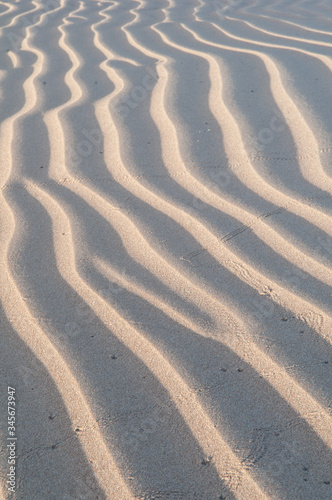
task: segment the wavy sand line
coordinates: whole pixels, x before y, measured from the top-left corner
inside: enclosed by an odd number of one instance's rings
[[[236,218],[245,225],[252,228],[253,232],[269,246],[273,243],[273,247],[283,255],[288,260],[319,279],[329,275],[329,267],[322,268],[320,263],[305,254],[298,248],[288,243],[283,237],[279,235],[260,219],[254,219],[248,220],[248,214],[239,207],[229,204],[223,199],[220,207],[220,197],[204,186],[204,191],[202,196],[202,185],[188,172],[188,176],[184,176],[179,184],[201,200]],[[157,70],[160,77],[152,91],[151,106],[151,114],[161,134],[163,157],[166,166],[171,174],[179,169],[185,171],[185,166],[180,154],[176,129],[165,111],[165,106],[160,107],[160,102],[164,102],[168,76],[167,70],[162,70],[164,66],[158,65]],[[207,54],[203,57],[208,60],[211,69],[210,77],[211,85],[210,108],[216,116],[222,130],[226,130],[225,121],[231,119],[231,112],[227,114],[225,119],[225,110],[218,98],[222,93],[222,84],[219,77],[220,73],[219,68],[214,59]],[[234,138],[234,128],[229,131],[229,138]],[[230,139],[230,153],[233,148],[233,144]],[[296,258],[301,254],[301,259]],[[193,189],[194,185],[197,189]]]
[[[280,44],[284,40],[298,41],[310,45],[316,45],[326,47],[332,47],[332,43],[325,42],[307,38],[309,39],[299,37],[286,35],[279,32],[275,32],[265,28],[265,29],[256,25],[251,22],[240,19],[236,21],[241,22],[256,31],[258,31],[272,37],[278,38],[280,40]],[[269,42],[258,42],[254,40],[248,39],[249,42],[257,45],[261,43],[265,46],[281,47],[279,44],[272,44]],[[288,50],[303,51],[297,47],[291,47],[284,45],[284,48]],[[229,31],[224,28],[222,29],[229,34]],[[201,21],[198,17],[196,21]],[[304,54],[308,51],[304,50]],[[247,39],[241,38],[245,41]],[[310,54],[312,53],[309,51],[307,52]],[[311,30],[312,32],[316,30]],[[331,34],[328,35],[332,36]]]
[[[318,279],[325,281],[329,274],[330,268],[319,262],[285,239],[282,234],[272,228],[260,216],[254,217],[236,204],[228,202],[221,193],[217,194],[197,180],[186,168],[181,156],[176,128],[168,115],[165,107],[166,99],[165,95],[168,82],[168,72],[163,63],[156,68],[160,78],[152,91],[151,102],[151,116],[160,132],[163,158],[167,170],[174,175],[180,165],[180,171],[185,171],[188,175],[181,177],[177,181],[182,187],[205,203],[233,217],[253,231],[268,247],[272,248],[290,262]],[[229,135],[227,126],[232,118],[230,112],[226,113],[226,105],[221,101],[222,91],[222,85],[220,69],[215,60],[207,54],[199,55],[209,62],[211,89],[209,99],[210,108],[225,135],[225,142],[230,156],[232,153],[234,144],[235,126],[229,128]],[[329,277],[325,283],[331,284]]]
[[[123,344],[131,350],[149,369],[167,390],[197,441],[208,456],[213,456],[213,462],[221,478],[227,480],[230,472],[237,476],[236,494],[242,499],[248,493],[258,499],[264,499],[268,498],[254,481],[251,476],[245,469],[232,450],[222,438],[193,391],[184,381],[181,376],[162,353],[136,328],[123,319],[113,308],[105,307],[106,302],[89,287],[85,283],[79,276],[75,270],[75,256],[73,243],[71,238],[71,244],[67,243],[69,239],[64,239],[59,237],[65,226],[70,235],[70,222],[66,215],[57,203],[47,194],[39,189],[29,191],[46,209],[53,222],[55,252],[60,272],[63,277],[100,318],[107,328],[111,320],[113,332]]]
[[[206,242],[215,240],[211,247],[209,247],[210,254],[214,256],[219,262],[227,267],[229,260],[234,261],[234,254],[226,250],[224,245],[220,251],[220,241],[195,219],[191,220],[191,216],[187,213],[183,217],[183,211],[180,212],[175,206],[168,203],[163,211],[166,215],[171,216],[186,229],[206,248]],[[103,100],[98,102],[98,107],[99,111],[96,110],[97,118],[105,139],[104,149],[106,163],[110,165],[116,165],[118,169],[122,170],[122,163],[119,151],[119,143],[118,132],[113,122],[110,118],[107,111],[108,107],[106,104],[108,97]],[[277,285],[278,293],[282,296],[287,307],[297,314],[302,315],[308,308],[313,310],[320,315],[326,316],[326,311],[323,311],[312,304],[304,300],[298,300],[297,295],[291,293]],[[114,93],[114,99],[123,87],[123,83],[115,71],[102,63],[108,73],[115,83],[116,89]],[[136,184],[135,195],[148,202],[153,195],[146,188]],[[257,270],[250,268],[250,274],[257,277],[259,282],[263,281],[266,285],[275,287],[275,283],[266,280],[262,275],[258,275]],[[165,202],[158,197],[156,201],[158,209],[161,210]],[[243,276],[242,272],[235,271],[237,276],[243,281]],[[329,339],[328,327],[324,327],[324,333]],[[102,48],[106,57],[110,57],[105,47]],[[199,227],[203,235],[201,239],[196,228]],[[112,167],[112,172],[117,180],[121,183],[121,179],[117,177]],[[249,269],[247,264],[237,260],[240,265],[239,270],[243,264]],[[138,194],[137,187],[142,193],[142,195]],[[128,183],[124,186],[128,189]],[[326,318],[328,324],[330,320]],[[123,171],[128,174],[127,170]],[[235,268],[231,270],[234,272]],[[254,288],[256,287],[251,283]]]
[[[270,57],[263,53],[252,49],[238,49],[238,51],[257,56],[262,60],[270,77],[271,89],[274,99],[290,130],[298,149],[298,156],[305,155],[308,149],[314,152],[318,160],[319,156],[319,146],[312,130],[307,123],[303,115],[294,101],[290,96],[282,82],[282,77],[275,62]],[[311,161],[304,163],[300,160],[299,164],[303,177],[314,185],[325,191],[332,185],[332,181],[326,174],[320,162],[315,162],[314,166]],[[233,50],[226,45],[219,43],[215,43],[204,40],[205,44],[227,50]],[[324,63],[331,69],[331,64],[327,57],[321,56]],[[227,35],[226,31],[213,23],[210,23],[223,33]],[[193,32],[190,28],[183,26],[189,31]],[[203,41],[202,37],[195,36],[201,40]],[[232,37],[236,38],[233,34]]]
[[[8,9],[4,11],[0,14],[0,18],[1,17],[7,14],[16,10],[17,12],[18,8],[16,5],[5,3],[7,2],[1,1],[0,4],[6,7]]]
[[[251,164],[251,160],[246,153],[238,126],[231,112],[226,106],[224,102],[217,99],[211,110],[214,115],[214,110],[221,110],[220,114],[216,112],[215,116],[223,131],[227,135],[229,129],[229,153],[232,158],[233,144],[232,137],[236,137],[238,142],[237,151],[240,149],[241,155],[244,159],[243,164],[236,158],[236,163],[237,167],[235,172],[239,177],[239,171],[244,174],[240,177],[245,183],[253,179],[249,186],[251,190],[262,196],[262,186],[268,189],[267,199],[271,200],[271,194],[275,194],[272,199],[278,206],[282,206],[297,215],[299,215],[319,227],[326,232],[330,226],[330,217],[313,207],[310,207],[301,200],[292,198],[274,188],[258,175],[256,171]],[[222,91],[221,74],[218,77],[218,71],[212,71],[212,77],[213,89],[211,89],[211,95],[220,96]],[[118,95],[123,88],[125,84],[114,71],[108,73],[115,83],[117,88],[115,95]],[[207,192],[213,196],[213,192],[204,185],[204,194],[196,191],[192,194],[205,201]],[[158,59],[167,62],[159,53],[149,50],[144,49],[145,54]],[[217,66],[213,58],[206,55],[207,59],[212,66]],[[197,55],[197,53],[186,48],[177,46],[178,49],[181,49]],[[111,53],[104,48],[104,53],[107,58],[111,58]],[[140,51],[141,45],[134,41],[135,47]],[[177,145],[177,138],[173,135],[173,143]],[[173,169],[178,175],[178,170],[169,168],[171,176]],[[191,177],[192,182],[197,182],[197,178]],[[247,171],[248,165],[250,168],[250,175],[249,177]],[[239,169],[240,164],[247,169]],[[205,57],[204,53],[202,50],[201,57]],[[130,34],[130,40],[134,39]],[[103,67],[107,70],[107,64]],[[258,191],[257,186],[261,187]],[[159,66],[157,66],[157,71],[159,70]]]
[[[2,29],[6,29],[15,26],[20,20],[20,18],[38,11],[38,4],[37,6],[35,2],[30,2],[35,4],[34,8],[32,8],[32,9],[18,14],[13,17],[9,23],[3,26],[2,25]]]
[[[249,187],[253,191],[262,196],[262,187],[267,188],[269,192],[266,198],[271,199],[271,194],[276,193],[277,197],[273,197],[272,200],[279,206],[283,206],[289,210],[291,206],[288,202],[297,206],[301,201],[293,198],[282,192],[276,189],[259,176],[251,164],[252,158],[249,158],[245,150],[238,125],[231,112],[219,98],[213,107],[211,104],[211,111],[214,115],[214,110],[221,110],[223,111],[214,116],[220,124],[222,130],[225,135],[229,132],[229,149],[228,154],[232,159],[234,148],[234,142],[233,137],[237,137],[237,145],[236,150],[241,152],[241,159],[236,158],[236,169],[234,173],[247,185],[249,180],[253,179]],[[220,96],[222,91],[222,84],[218,75],[218,71],[212,71],[219,66],[212,57],[202,51],[195,51],[179,45],[172,41],[161,32],[154,25],[152,29],[157,30],[164,42],[178,49],[194,55],[198,55],[205,58],[209,63],[213,77],[211,80],[215,86],[211,90],[211,95]],[[315,220],[317,224],[323,218],[327,225],[325,228],[330,226],[330,220],[327,215],[318,210],[319,216],[318,222],[316,217],[312,217],[314,208],[305,206],[306,215],[310,217],[310,221]],[[145,54],[152,57],[161,59],[166,65],[167,59],[156,52],[142,47],[139,43],[134,40],[134,46]],[[248,165],[250,168],[250,176],[248,176]],[[181,26],[191,32],[185,25]],[[192,33],[194,37],[198,39],[197,35]],[[132,34],[129,39],[133,41]],[[260,186],[259,192],[256,186]],[[238,176],[241,171],[242,177]],[[157,66],[157,71],[159,70],[159,66]]]
[[[119,211],[114,214],[110,217],[107,207],[108,203],[102,198],[95,194],[92,202],[89,193],[90,189],[80,186],[76,189],[72,185],[71,189],[84,199],[92,206],[111,224],[117,229],[121,235],[122,239],[130,254],[140,261],[142,255],[146,255],[147,252],[145,248],[140,248],[138,243],[142,238],[135,227],[130,220]],[[302,409],[301,414],[305,420],[307,415],[312,415],[315,404],[317,409],[317,402],[301,388],[296,386],[293,380],[279,367],[279,374],[275,374],[278,370],[278,365],[272,363],[270,359],[263,355],[262,351],[250,345],[250,349],[252,350],[251,363],[254,369],[257,369],[257,359],[261,358],[261,366],[258,371],[265,374],[272,365],[276,389],[281,386],[286,388],[282,395],[291,393],[291,388],[295,395],[286,400],[298,411]],[[324,441],[330,444],[326,437],[326,433],[321,431],[321,415],[328,419],[328,414],[324,410],[320,410],[318,419],[315,423],[310,416],[310,423],[313,428]],[[154,272],[161,270],[161,257],[157,254],[155,259],[151,258],[151,253],[153,249],[149,248],[149,263],[151,263],[151,271]],[[242,345],[240,342],[240,349],[235,352],[241,357],[243,356]],[[307,406],[304,402],[305,410],[303,410],[303,401],[308,401]],[[302,402],[300,407],[296,404],[300,399]],[[123,228],[127,228],[128,232],[126,236]],[[226,344],[230,347],[234,350],[234,346],[230,344]],[[167,269],[165,274],[169,275],[169,269]],[[115,222],[119,217],[119,225]],[[182,278],[182,276],[178,276],[177,281]],[[248,352],[246,355],[246,361],[248,361]],[[122,222],[124,216],[126,221]],[[143,244],[147,244],[146,243],[143,238]],[[144,258],[141,265],[144,265]],[[286,384],[285,378],[288,379]],[[265,357],[265,364],[263,361]]]
[[[1,169],[3,176],[0,183],[1,185],[6,184],[11,175],[12,155],[12,147],[14,136],[14,127],[16,122],[33,111],[38,102],[38,98],[35,81],[42,72],[44,63],[44,56],[41,51],[33,47],[29,41],[32,34],[28,32],[34,27],[42,23],[44,19],[51,11],[41,15],[40,19],[26,29],[27,36],[22,40],[22,48],[35,54],[37,58],[33,66],[33,71],[23,84],[23,88],[25,96],[25,101],[23,107],[13,115],[5,120],[1,125],[2,131],[0,139],[0,146],[2,153],[2,164],[3,168]],[[59,6],[55,11],[61,8]],[[38,6],[36,6],[36,10],[38,10]]]
[[[229,133],[229,155],[231,153],[234,142],[233,136],[237,138],[237,149],[241,151],[241,156],[247,159],[246,168],[244,169],[245,162],[239,162],[234,173],[254,192],[261,196],[272,201],[278,206],[284,206],[289,210],[293,212],[292,204],[296,209],[300,208],[303,217],[306,210],[306,217],[310,217],[310,221],[315,220],[318,225],[322,217],[325,217],[325,221],[330,225],[330,219],[325,213],[318,209],[304,204],[298,199],[293,198],[285,193],[277,189],[260,176],[254,168],[244,147],[239,126],[231,111],[225,104],[222,109],[226,116],[218,112],[218,120],[222,125],[222,129],[225,135]],[[209,46],[232,51],[233,49],[225,45],[206,41],[196,33],[186,26],[182,25],[184,29],[191,33],[196,40]],[[320,170],[322,182],[326,177],[329,183],[330,180],[320,164]],[[274,70],[277,70],[274,64],[270,60],[271,80],[273,80]],[[254,53],[260,58],[260,52],[242,49],[246,53]],[[274,93],[274,97],[278,89],[278,85],[273,85]],[[316,213],[316,217],[313,220],[313,209]],[[316,172],[311,170],[311,175]],[[168,39],[168,43],[173,43]],[[218,74],[214,72],[214,77]],[[311,182],[311,177],[307,180]],[[299,129],[299,135],[302,130]],[[226,144],[228,139],[225,139]],[[301,143],[303,142],[301,137]]]
[[[88,403],[80,389],[80,386],[64,359],[43,331],[35,322],[22,298],[13,278],[9,273],[9,267],[3,258],[4,266],[3,274],[5,283],[3,289],[12,290],[12,294],[6,296],[4,308],[12,319],[12,325],[25,343],[43,364],[53,379],[64,401],[73,425],[73,430],[80,424],[84,423],[89,429],[89,433],[79,433],[82,446],[89,461],[101,486],[111,497],[116,494],[118,498],[133,498],[120,476],[101,434],[96,428],[97,424],[89,408]],[[7,160],[8,178],[11,172],[11,146],[14,135],[14,128],[15,122],[33,111],[38,101],[38,97],[34,83],[35,79],[42,72],[44,61],[44,54],[30,44],[28,32],[32,26],[27,28],[27,36],[22,43],[22,47],[36,54],[37,59],[34,65],[34,72],[24,81],[25,103],[21,110],[7,120],[3,125],[6,131],[3,135],[4,155]],[[7,234],[13,234],[15,225],[15,215],[7,213],[13,224]],[[4,247],[4,255],[7,254],[11,238],[10,236]],[[48,13],[45,13],[35,25],[39,24]],[[109,481],[109,472],[111,472],[113,483]],[[18,306],[20,312],[12,315]],[[33,335],[32,330],[38,332]]]
[[[124,498],[129,499],[133,498],[120,475],[112,457],[99,430],[98,425],[90,409],[88,402],[81,389],[78,381],[70,369],[67,362],[50,340],[47,335],[38,325],[31,314],[9,270],[10,266],[7,261],[8,249],[15,230],[15,215],[11,212],[9,205],[5,202],[7,214],[6,215],[8,235],[7,244],[2,246],[2,256],[1,263],[4,288],[7,292],[3,305],[5,313],[11,320],[12,326],[23,341],[45,367],[54,381],[66,407],[72,423],[74,433],[77,426],[89,429],[88,433],[82,432],[77,435],[89,462],[102,489],[109,494],[109,498]],[[111,473],[112,481],[108,478]]]
[[[250,336],[242,331],[237,335],[225,333],[220,339],[216,337],[216,341],[225,345],[229,348],[241,359],[252,366],[257,373],[265,378],[268,382],[277,392],[295,411],[300,417],[304,419],[328,447],[332,449],[332,418],[328,409],[319,404],[319,402],[292,377],[287,372],[283,366],[275,361],[256,345]],[[148,301],[148,302],[162,311],[173,320],[190,329],[198,335],[209,338],[211,336],[195,322],[189,320],[168,304],[129,281],[111,269],[108,264],[99,259],[95,259],[95,264],[100,271],[111,280],[115,278],[123,287]],[[240,327],[245,329],[245,324]]]
[[[289,25],[292,27],[313,33],[324,34],[322,35],[332,36],[331,32],[315,28],[311,28],[308,26],[284,19],[281,19],[279,14],[277,17],[275,16],[269,19],[272,20],[277,24],[279,24],[277,23]],[[227,19],[231,21],[243,21],[243,19],[237,18],[233,18],[227,15]],[[249,13],[250,17],[260,18],[262,14],[257,14],[259,15]],[[284,36],[283,34],[280,36]],[[247,22],[249,21],[244,21]],[[311,39],[310,42],[311,44]]]

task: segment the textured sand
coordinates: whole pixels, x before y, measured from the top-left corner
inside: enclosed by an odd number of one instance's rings
[[[1,335],[0,346],[1,406],[0,499],[35,500],[197,500],[240,499],[328,500],[332,498],[332,403],[331,386],[332,296],[331,292],[332,232],[332,6],[330,1],[214,0],[123,0],[119,1],[27,0],[0,2],[0,167]],[[16,388],[17,432],[17,487],[14,495],[7,491],[7,385]]]

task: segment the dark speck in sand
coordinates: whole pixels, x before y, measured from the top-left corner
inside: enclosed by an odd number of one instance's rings
[[[288,318],[284,317],[280,319],[283,321],[288,321]]]
[[[112,355],[111,358],[112,359],[117,359],[117,356],[116,355]]]
[[[329,480],[325,480],[324,482],[323,480],[324,484],[329,485],[330,485],[330,481]]]
[[[243,369],[242,368],[238,368],[237,371],[239,372],[243,372]]]

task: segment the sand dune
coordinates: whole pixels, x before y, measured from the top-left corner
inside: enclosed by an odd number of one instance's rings
[[[1,497],[25,500],[172,499],[331,499],[332,483],[331,455],[332,233],[332,138],[331,89],[332,7],[329,2],[274,0],[125,0],[121,1],[18,0],[0,2],[1,47],[0,51],[1,311]],[[16,493],[7,490],[8,461],[7,386],[16,388]]]

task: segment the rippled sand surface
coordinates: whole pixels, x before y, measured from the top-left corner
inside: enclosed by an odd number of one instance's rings
[[[332,405],[331,385],[332,296],[331,291],[332,233],[332,4],[326,1],[218,0],[29,0],[0,2],[0,164],[1,338],[0,342],[1,418],[1,499],[27,500],[277,500],[332,499]],[[16,389],[17,470],[15,496],[7,490],[7,385]]]

